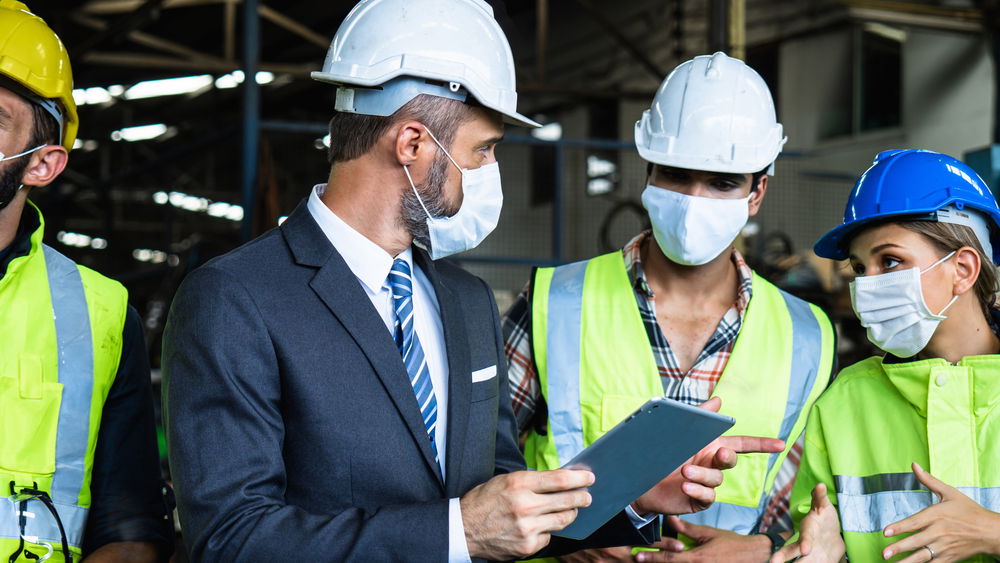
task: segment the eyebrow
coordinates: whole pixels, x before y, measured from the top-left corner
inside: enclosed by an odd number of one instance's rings
[[[500,135],[486,140],[483,144],[488,146],[489,145],[497,144],[501,142],[505,138],[503,134]]]
[[[897,244],[891,243],[885,243],[875,247],[871,249],[870,254],[875,254],[879,252],[888,248],[903,248]],[[849,257],[850,260],[860,261],[860,258],[853,254],[850,254]]]
[[[719,172],[707,172],[715,177],[739,183],[749,180],[747,178],[748,174],[731,173]],[[678,173],[689,174],[690,170],[669,166],[662,166],[660,167],[664,172],[673,173]]]

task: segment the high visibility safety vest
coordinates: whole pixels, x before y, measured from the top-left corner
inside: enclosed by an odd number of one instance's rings
[[[663,396],[663,386],[620,250],[586,261],[536,270],[532,296],[532,332],[534,357],[548,411],[548,427],[544,435],[531,431],[524,447],[528,465],[540,470],[558,468],[653,396]],[[773,454],[743,454],[717,490],[717,500],[708,510],[684,517],[689,521],[748,534],[757,531],[769,490],[787,453],[804,428],[807,411],[830,380],[835,340],[829,320],[817,307],[781,291],[755,274],[753,278],[753,292],[736,344],[713,394],[722,398],[722,412],[736,418],[736,425],[726,434],[776,437],[787,441],[786,451]],[[670,436],[650,436],[649,446],[670,447]]]
[[[0,281],[0,469],[0,560],[5,562],[20,549],[18,563],[30,561],[24,550],[43,557],[48,551],[47,543],[55,550],[49,561],[65,561],[62,545],[63,534],[75,561],[80,561],[84,530],[91,501],[91,473],[103,406],[115,376],[121,356],[122,334],[127,308],[127,293],[123,286],[69,260],[42,242],[43,222],[39,212],[40,227],[31,235],[30,254],[12,260]],[[58,514],[63,530],[42,499],[22,500],[32,496],[24,490],[43,492],[51,498],[51,506]]]
[[[884,364],[881,358],[873,357],[842,370],[836,381],[816,404],[810,416],[802,463],[792,494],[791,507],[797,526],[811,506],[811,489],[820,481],[826,483],[829,497],[837,507],[850,561],[882,561],[881,550],[906,536],[883,537],[882,529],[938,502],[913,474],[910,465],[914,460],[940,480],[957,488],[986,509],[1000,513],[1000,408],[1000,355],[968,356],[953,366],[941,358],[910,362]],[[977,556],[966,561],[995,561],[991,556]]]

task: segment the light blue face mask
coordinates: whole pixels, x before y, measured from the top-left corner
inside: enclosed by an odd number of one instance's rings
[[[463,200],[460,209],[452,217],[434,217],[429,213],[418,192],[406,165],[404,170],[413,191],[425,212],[430,242],[429,256],[435,260],[474,248],[484,240],[495,228],[499,220],[503,199],[501,180],[498,163],[494,162],[475,169],[465,169],[458,165],[429,129],[428,134],[449,159],[462,173]]]

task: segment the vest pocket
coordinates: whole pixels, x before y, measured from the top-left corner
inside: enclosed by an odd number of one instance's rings
[[[751,507],[758,507],[762,496],[766,492],[764,488],[768,470],[769,461],[772,454],[758,453],[751,453],[747,454],[739,454],[737,466],[727,471],[724,482],[716,490],[716,502]]]
[[[0,426],[0,468],[13,472],[43,475],[52,475],[55,470],[55,446],[63,384],[42,381],[41,358],[23,355],[18,358],[18,377],[0,376]]]

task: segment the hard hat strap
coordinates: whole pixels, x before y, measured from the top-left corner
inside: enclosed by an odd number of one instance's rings
[[[338,88],[335,104],[335,110],[341,112],[380,116],[390,116],[404,105],[419,95],[424,94],[465,102],[468,98],[468,91],[456,82],[445,83],[410,77],[400,77],[376,87],[364,87],[349,85],[343,85]]]
[[[28,102],[39,106],[53,117],[58,125],[59,132],[57,140],[57,143],[61,143],[63,139],[63,135],[65,124],[65,118],[57,100],[44,98],[36,94],[18,82],[4,75],[0,75],[0,87],[7,89],[27,100]]]

